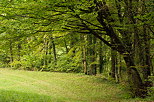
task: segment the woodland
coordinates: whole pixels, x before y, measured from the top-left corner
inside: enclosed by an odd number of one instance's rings
[[[0,68],[8,68],[31,71],[54,72],[77,73],[83,73],[90,76],[103,76],[108,80],[112,80],[119,84],[125,84],[133,98],[139,97],[140,98],[147,98],[149,91],[154,91],[153,87],[154,77],[154,39],[154,0],[1,0],[0,3]]]

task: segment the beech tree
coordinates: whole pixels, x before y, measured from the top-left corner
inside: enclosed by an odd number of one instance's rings
[[[154,35],[153,26],[153,13],[147,13],[153,10],[153,8],[150,4],[151,1],[147,2],[146,0],[104,0],[56,0],[52,1],[36,0],[32,0],[28,1],[24,0],[5,0],[5,2],[1,2],[1,5],[6,9],[1,9],[2,24],[1,29],[3,29],[1,34],[8,38],[23,38],[25,42],[33,44],[32,45],[28,44],[27,49],[32,50],[30,54],[24,54],[30,57],[31,67],[36,66],[33,64],[39,61],[41,66],[46,66],[51,63],[51,59],[46,57],[51,54],[51,48],[55,65],[63,66],[66,64],[71,63],[73,68],[79,65],[80,62],[83,62],[84,71],[86,74],[90,74],[95,75],[97,66],[93,62],[97,61],[97,43],[100,42],[99,54],[100,74],[103,70],[102,66],[103,60],[101,53],[102,49],[102,42],[112,49],[112,72],[111,74],[114,79],[117,70],[116,65],[118,61],[116,57],[117,52],[122,55],[127,67],[128,81],[129,86],[133,97],[147,97],[147,88],[146,81],[151,74],[152,65],[151,61],[150,52],[150,37]],[[13,62],[14,60],[12,48],[13,48],[12,44],[16,42],[16,55],[18,56],[17,60],[21,60],[22,55],[21,54],[22,46],[23,44],[19,42],[15,41],[14,42],[10,41],[10,57],[10,61]],[[60,48],[65,48],[66,52],[69,57],[58,57],[57,51],[56,49],[57,45],[61,46],[62,42],[60,41],[56,46],[55,39],[57,38],[63,38],[63,44],[65,45]],[[83,40],[88,42],[81,47],[79,45]],[[10,33],[9,30],[13,31],[14,36],[10,36],[10,34],[6,34],[6,32]],[[40,52],[37,56],[41,60],[36,61],[36,52]],[[63,60],[63,64],[60,60],[57,60],[61,58]],[[68,34],[71,39],[67,38]],[[34,48],[37,49],[34,53]],[[39,54],[43,55],[45,56],[39,56]],[[88,44],[88,47],[84,46]],[[80,34],[84,34],[83,36]]]
[[[143,9],[146,5],[144,0],[140,1],[126,0],[119,0],[107,1],[103,0],[103,1],[94,0],[84,1],[86,0],[76,1],[70,1],[65,0],[65,1],[58,3],[60,4],[54,5],[58,8],[62,8],[58,10],[54,9],[55,12],[63,12],[65,13],[61,15],[65,15],[64,19],[63,20],[68,23],[66,23],[63,28],[67,30],[68,31],[72,31],[86,34],[86,33],[94,35],[95,37],[99,39],[114,50],[120,53],[123,57],[126,63],[127,67],[128,79],[130,87],[131,92],[133,97],[145,97],[147,94],[147,89],[145,85],[144,84],[145,79],[147,79],[150,74],[150,65],[148,64],[150,60],[148,56],[150,54],[146,54],[145,60],[144,61],[148,63],[142,63],[141,65],[141,61],[143,57],[141,58],[142,55],[145,55],[145,52],[140,50],[143,48],[145,49],[144,45],[141,41],[143,33],[145,38],[147,33],[148,32],[139,32],[142,26],[146,29],[146,25],[145,27],[144,21],[138,21],[137,17],[142,15],[146,15],[145,9]],[[140,75],[139,68],[144,67],[145,66],[149,66],[145,68],[144,69],[144,73],[141,74],[145,75],[143,79]],[[103,37],[105,36],[109,37],[112,41],[112,43],[108,40]],[[146,53],[148,53],[148,46],[146,46]],[[145,43],[149,41],[149,40],[144,38]],[[142,25],[139,24],[142,23],[144,24]]]

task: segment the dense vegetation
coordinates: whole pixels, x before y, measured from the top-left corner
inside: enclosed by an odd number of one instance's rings
[[[0,2],[0,21],[1,19],[0,28],[0,67],[10,67],[16,69],[21,69],[35,71],[48,71],[69,72],[84,73],[88,75],[94,75],[99,74],[113,79],[118,83],[126,82],[127,86],[130,91],[132,97],[140,97],[145,98],[148,94],[148,88],[153,86],[152,79],[152,75],[154,75],[153,65],[154,59],[153,57],[154,53],[153,47],[154,43],[153,39],[154,35],[154,9],[153,0],[82,0],[4,0]]]

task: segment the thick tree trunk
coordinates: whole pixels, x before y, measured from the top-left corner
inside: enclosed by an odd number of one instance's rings
[[[131,55],[124,55],[124,59],[126,63],[127,67],[128,78],[128,82],[130,87],[130,90],[132,94],[132,97],[142,97],[143,98],[147,96],[147,89],[144,85],[139,73],[135,67],[135,65],[131,57],[129,56]]]

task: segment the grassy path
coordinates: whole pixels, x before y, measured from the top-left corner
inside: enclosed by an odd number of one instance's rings
[[[120,89],[118,85],[107,81],[100,78],[91,76],[87,76],[80,74],[61,73],[45,72],[37,72],[16,70],[6,69],[0,69],[0,102],[120,102],[125,102],[129,100],[122,99],[123,93]]]

